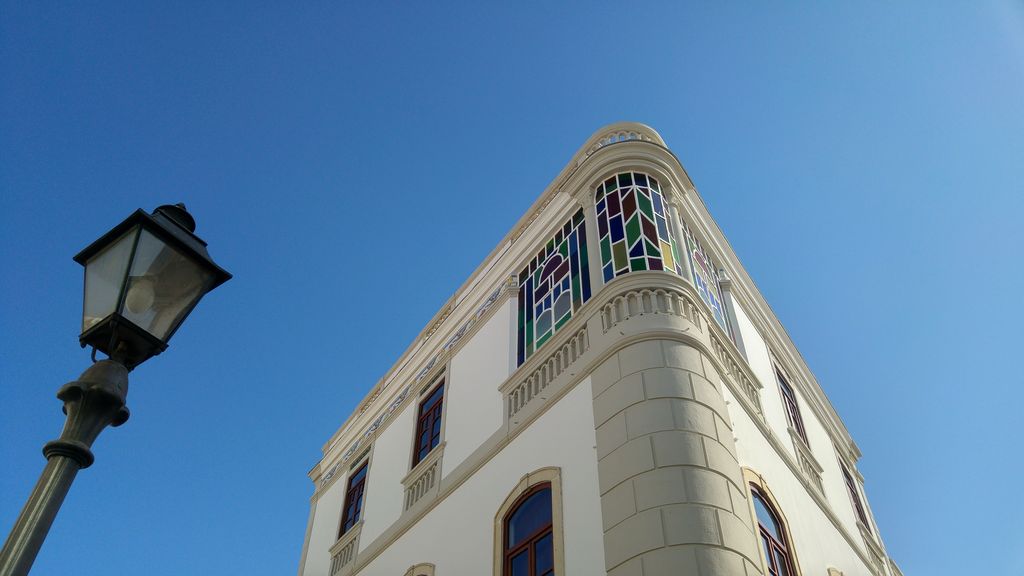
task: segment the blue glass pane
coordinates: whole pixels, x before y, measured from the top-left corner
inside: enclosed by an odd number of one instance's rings
[[[421,410],[421,414],[425,414],[427,412],[435,405],[440,401],[443,395],[443,384],[437,388],[423,404]]]
[[[508,524],[508,548],[513,548],[531,535],[543,526],[551,523],[551,493],[548,487],[533,494],[519,506],[509,519]]]
[[[535,574],[539,576],[544,574],[553,569],[553,555],[552,534],[549,533],[534,544],[535,548]]]
[[[511,576],[529,576],[529,551],[524,549],[524,551],[511,559]]]
[[[623,239],[624,233],[623,226],[621,218],[610,218],[611,237],[613,242]]]
[[[349,486],[355,486],[359,481],[365,477],[366,473],[366,466],[365,464],[349,479]]]
[[[647,186],[647,178],[645,174],[637,173],[635,176],[636,184],[642,186]]]
[[[785,542],[779,529],[778,523],[773,514],[758,494],[754,493],[753,495],[756,514],[760,525],[767,531],[779,542]]]
[[[665,219],[659,216],[657,218],[657,225],[660,238],[667,240],[669,239],[669,235]]]

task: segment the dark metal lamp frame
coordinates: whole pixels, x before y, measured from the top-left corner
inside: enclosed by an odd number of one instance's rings
[[[167,348],[167,342],[202,296],[198,296],[162,341],[118,314],[124,302],[127,282],[135,250],[134,246],[122,283],[116,312],[80,335],[81,346],[91,345],[108,355],[109,359],[95,362],[76,380],[63,386],[58,392],[66,418],[63,430],[59,438],[46,444],[43,449],[47,463],[0,552],[0,576],[23,576],[27,575],[66,495],[79,470],[90,466],[95,461],[90,447],[105,427],[122,425],[130,417],[126,402],[129,370]],[[76,256],[74,260],[82,265],[133,227],[139,226],[199,261],[213,274],[207,293],[232,277],[215,264],[207,253],[206,243],[194,235],[195,223],[182,204],[158,207],[151,215],[138,210]]]

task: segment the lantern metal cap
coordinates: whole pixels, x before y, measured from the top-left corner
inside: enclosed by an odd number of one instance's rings
[[[196,226],[195,220],[187,211],[183,203],[173,204],[163,205],[155,209],[151,214],[139,209],[119,224],[74,256],[74,261],[84,266],[87,261],[134,226],[140,224],[166,241],[202,259],[215,277],[209,291],[231,279],[232,275],[214,262],[208,252],[207,243],[194,234]]]

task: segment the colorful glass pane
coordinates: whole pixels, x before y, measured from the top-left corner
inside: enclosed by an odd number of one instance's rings
[[[675,242],[668,225],[668,217],[658,181],[647,174],[628,172],[610,178],[595,188],[603,279],[607,281],[628,272],[644,270],[667,270],[682,275],[681,263],[678,257]]]
[[[686,238],[687,249],[693,277],[694,284],[702,299],[711,309],[715,320],[731,337],[731,334],[722,304],[722,297],[719,277],[717,269],[711,259],[701,246],[685,223],[682,223],[683,228]]]
[[[519,282],[517,360],[520,365],[559,330],[591,296],[589,268],[583,212],[579,210],[528,264],[519,275]]]

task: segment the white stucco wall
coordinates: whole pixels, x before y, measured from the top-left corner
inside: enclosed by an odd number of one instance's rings
[[[835,567],[850,575],[868,575],[872,573],[852,549],[850,544],[812,498],[789,466],[783,461],[727,388],[725,394],[737,439],[737,451],[740,464],[753,470],[763,477],[767,488],[776,499],[794,540],[792,547],[803,574],[825,574],[827,567]],[[859,533],[853,531],[854,543],[859,542]],[[834,510],[840,506],[830,500],[830,505]]]
[[[331,559],[328,551],[337,539],[347,479],[347,468],[345,473],[339,471],[337,480],[321,495],[316,503],[313,513],[313,521],[302,576],[322,576],[328,573],[330,566]]]
[[[787,439],[786,445],[791,454],[796,455],[788,440],[788,420],[767,344],[748,316],[742,305],[738,302],[734,302],[734,308],[737,324],[740,329],[744,343],[748,364],[763,387],[761,396],[762,410],[769,425],[780,438]]]
[[[821,475],[824,492],[832,510],[849,532],[859,537],[856,514],[850,501],[837,456],[830,436],[796,385],[792,387],[796,396],[811,452],[824,471]],[[788,430],[788,421],[765,340],[753,325],[742,306],[736,303],[735,309],[737,322],[741,330],[746,348],[748,363],[764,386],[761,398],[766,421],[789,453],[796,455]]]
[[[507,496],[524,474],[546,466],[559,466],[562,471],[562,483],[566,571],[566,576],[591,576],[604,573],[603,537],[597,475],[597,465],[590,382],[589,378],[574,388],[456,490],[376,558],[360,573],[368,575],[401,574],[411,565],[418,562],[430,562],[436,565],[438,574],[465,575],[491,574],[493,558],[494,515]]]
[[[374,443],[372,459],[367,475],[364,505],[362,514],[364,523],[359,539],[361,549],[388,528],[402,514],[404,491],[401,481],[409,471],[416,413],[419,403],[417,398],[405,407],[399,414],[393,415],[388,426],[378,436]]]
[[[454,356],[451,361],[445,400],[448,404],[445,415],[445,451],[442,467],[443,474],[455,468],[498,428],[502,422],[503,399],[497,388],[508,378],[512,370],[515,327],[512,323],[516,310],[516,298],[509,298]]]

